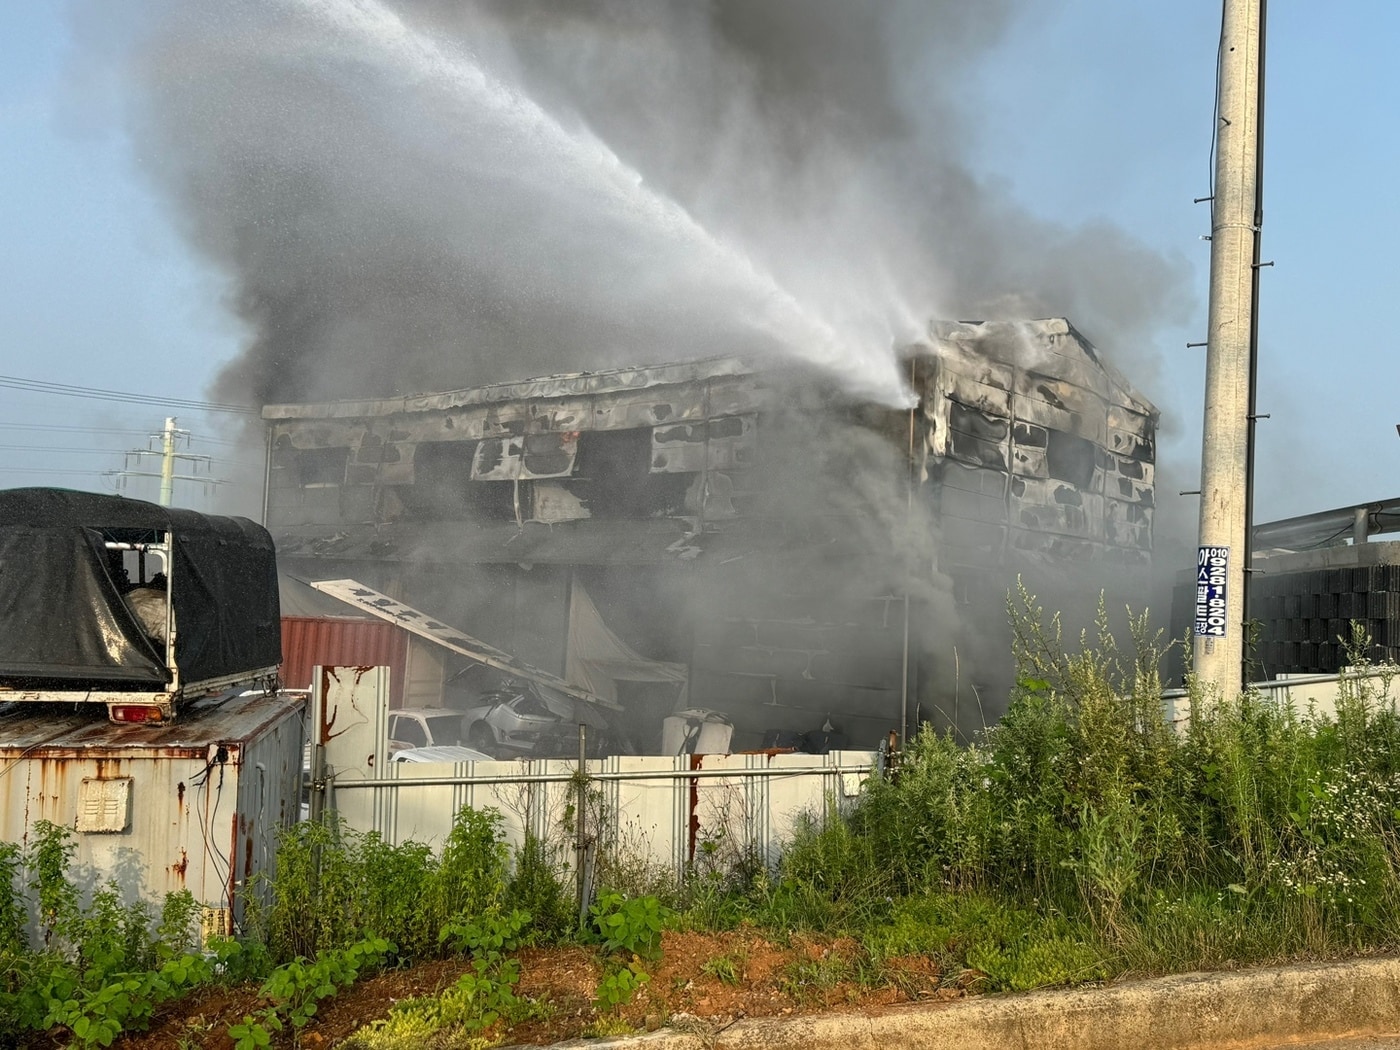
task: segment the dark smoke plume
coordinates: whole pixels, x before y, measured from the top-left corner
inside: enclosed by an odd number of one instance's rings
[[[1108,225],[1068,229],[1033,217],[969,170],[959,156],[970,125],[955,103],[961,83],[1018,12],[1013,0],[893,0],[873,6],[833,0],[572,0],[398,0],[154,0],[120,7],[79,0],[79,32],[125,88],[129,126],[143,167],[172,202],[191,242],[229,276],[231,307],[249,328],[248,350],[224,370],[214,395],[263,402],[414,392],[532,375],[716,353],[783,351],[828,365],[852,387],[889,397],[891,346],[917,337],[926,319],[1067,315],[1140,380],[1153,327],[1182,309],[1183,270]]]
[[[247,350],[224,368],[212,393],[219,401],[286,402],[443,390],[549,373],[740,352],[817,366],[849,394],[899,402],[894,349],[919,339],[929,319],[998,319],[1065,315],[1151,396],[1154,331],[1188,311],[1185,262],[1162,257],[1106,222],[1071,228],[1032,215],[964,160],[975,117],[963,111],[962,86],[1030,0],[568,0],[154,0],[122,5],[76,0],[85,74],[118,86],[138,158],[173,207],[188,240],[229,278],[229,306],[248,327]],[[905,588],[931,560],[937,525],[906,512],[897,451],[847,427],[792,442],[820,466],[794,489],[809,492],[813,516],[843,511],[825,504],[845,489],[812,478],[863,478],[873,491],[852,490],[887,534],[916,526],[882,577],[826,581],[833,592]],[[931,645],[967,675],[965,640],[992,635],[961,620],[941,576],[922,595]],[[975,127],[977,135],[1015,135],[1016,128]],[[801,563],[789,575],[813,580],[812,568]],[[1070,597],[1041,595],[1052,609]]]

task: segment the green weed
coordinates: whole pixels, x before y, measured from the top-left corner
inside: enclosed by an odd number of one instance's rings
[[[746,961],[743,953],[722,955],[709,959],[701,965],[701,972],[713,977],[721,982],[732,986],[740,984]]]

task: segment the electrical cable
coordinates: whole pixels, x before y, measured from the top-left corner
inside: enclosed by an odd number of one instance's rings
[[[41,741],[30,746],[23,751],[1,770],[0,768],[0,778],[6,776],[22,763],[23,759],[36,750],[40,748],[48,745],[51,741]]]
[[[1222,4],[1221,22],[1218,40],[1215,77],[1213,112],[1210,142],[1208,153],[1208,176],[1207,185],[1211,188],[1210,205],[1210,215],[1212,234],[1214,230],[1216,185],[1215,158],[1218,141],[1220,117],[1220,90],[1223,73],[1223,56],[1225,44],[1225,33],[1226,19],[1224,5]]]
[[[0,429],[9,429],[47,431],[59,431],[85,433],[103,433],[129,435],[147,435],[147,430],[132,428],[100,427],[92,427],[68,424],[50,424],[28,423],[0,422]]]
[[[11,451],[19,451],[100,454],[118,454],[127,451],[110,448],[93,448],[70,446],[49,446],[18,444],[0,444],[0,450]],[[154,454],[160,454],[154,450],[149,450]],[[148,451],[146,450],[132,450],[136,451]]]
[[[0,474],[11,473],[58,475],[110,476],[120,472],[108,469],[49,468],[18,467],[2,466],[0,470]]]
[[[203,411],[258,415],[258,409],[252,406],[213,402],[191,399],[170,398],[124,391],[86,387],[18,377],[0,375],[0,387],[25,391],[133,404],[146,404]]]
[[[149,429],[102,427],[90,427],[74,425],[0,422],[0,430],[45,431],[66,432],[86,434],[111,434],[150,437],[161,436]],[[189,434],[189,441],[239,447],[247,444],[243,442]]]
[[[1330,535],[1323,539],[1312,544],[1297,546],[1291,549],[1302,551],[1319,549],[1329,545],[1335,540],[1352,531],[1354,527],[1352,523],[1348,523]]]
[[[220,880],[219,885],[226,885],[231,871],[227,856],[216,846],[210,833],[204,807],[196,802],[196,810],[206,854],[213,863],[214,873]],[[220,745],[214,756],[206,761],[202,770],[191,779],[191,785],[208,801],[208,781],[213,768],[218,764],[220,775],[213,801],[213,814],[217,814],[220,802],[223,782],[223,767],[227,759],[227,752]],[[225,874],[219,877],[218,862],[222,862]]]

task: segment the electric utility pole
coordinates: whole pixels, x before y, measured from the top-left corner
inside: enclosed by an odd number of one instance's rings
[[[1193,659],[1195,673],[1211,699],[1234,697],[1244,684],[1246,645],[1246,593],[1249,550],[1251,468],[1254,409],[1254,359],[1260,213],[1259,194],[1264,11],[1266,0],[1224,0],[1217,103],[1215,175],[1211,201],[1211,262]]]
[[[166,417],[161,433],[152,435],[152,440],[159,443],[159,448],[137,449],[127,451],[127,467],[116,474],[120,483],[131,477],[159,478],[160,484],[158,503],[163,506],[171,506],[173,501],[174,481],[201,481],[207,485],[217,482],[207,474],[176,474],[176,466],[178,462],[190,463],[208,470],[211,462],[210,457],[191,453],[178,451],[179,443],[190,438],[190,431],[177,429],[175,417]],[[146,457],[160,456],[160,468],[158,472],[133,469],[142,465]]]

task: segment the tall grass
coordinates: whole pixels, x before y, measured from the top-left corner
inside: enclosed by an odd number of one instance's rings
[[[1158,972],[1392,948],[1400,943],[1400,720],[1386,696],[1388,681],[1344,680],[1334,718],[1299,714],[1250,693],[1220,704],[1195,703],[1183,729],[1165,724],[1156,668],[1164,648],[1143,617],[1131,620],[1132,645],[1120,649],[1101,610],[1096,633],[1067,648],[1058,627],[1022,592],[1013,613],[1018,682],[1007,716],[968,747],[925,728],[909,747],[895,780],[873,784],[850,820],[807,827],[787,852],[779,881],[756,910],[787,909],[782,917],[834,929],[871,930],[909,920],[909,900],[935,910],[993,908],[1020,914],[1022,927],[1049,923],[1045,937],[1071,940],[1097,953],[1107,971]],[[1036,982],[1025,973],[1006,986]]]

